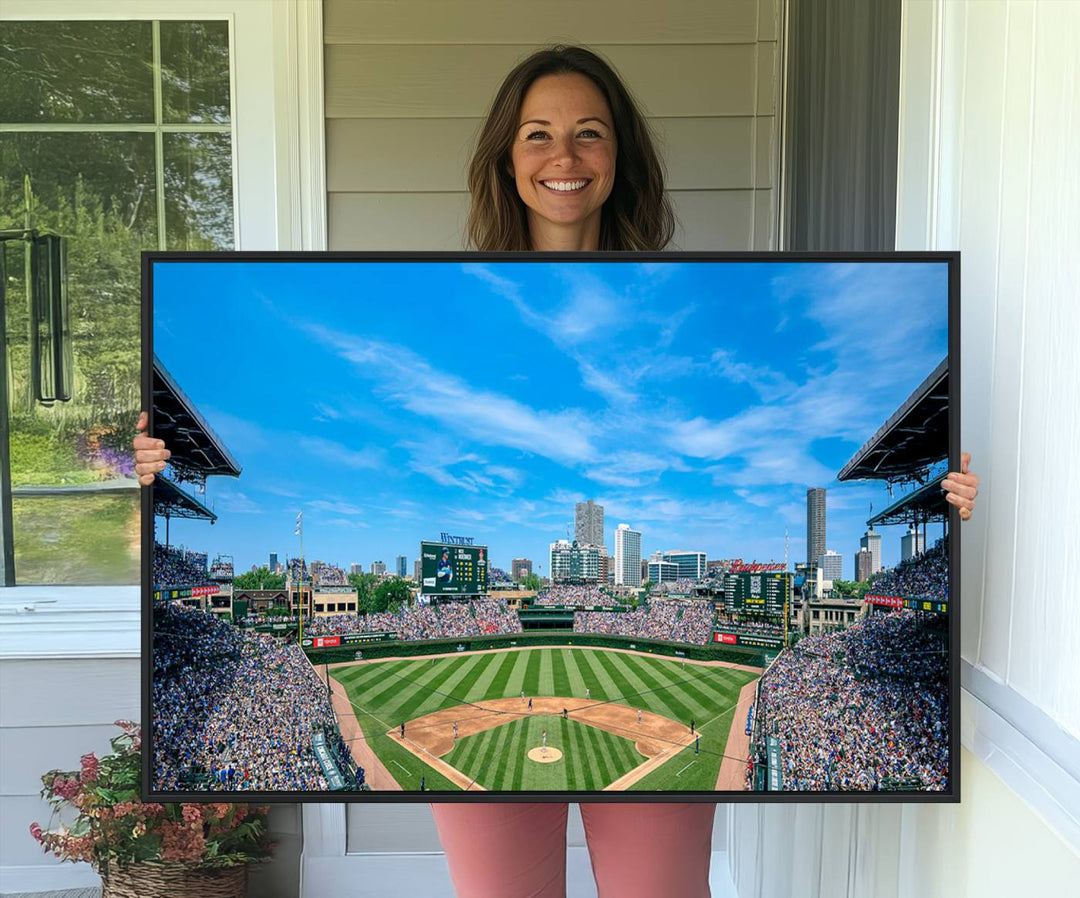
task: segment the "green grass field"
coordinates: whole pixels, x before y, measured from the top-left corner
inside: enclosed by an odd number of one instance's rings
[[[430,790],[459,789],[385,733],[401,723],[441,709],[493,699],[525,696],[584,696],[588,686],[591,702],[613,702],[655,713],[687,725],[693,717],[701,735],[700,754],[688,747],[631,787],[639,790],[714,791],[740,688],[757,677],[754,673],[626,653],[588,649],[540,648],[446,657],[364,663],[332,673],[348,692],[365,738],[399,783],[407,790],[418,789],[422,775]],[[518,720],[463,739],[442,759],[487,789],[522,791],[596,791],[645,761],[631,741],[587,725],[539,714],[533,719]],[[564,751],[563,759],[550,765],[527,760],[527,750],[540,745],[540,732],[546,725],[549,745]]]

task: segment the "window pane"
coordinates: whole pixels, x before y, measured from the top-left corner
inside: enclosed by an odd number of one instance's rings
[[[31,226],[67,237],[67,287],[74,379],[72,400],[47,406],[35,401],[30,376],[30,352],[24,242],[8,240],[4,245],[6,265],[5,330],[8,354],[13,528],[17,583],[135,583],[138,579],[138,489],[131,488],[131,495],[63,494],[59,497],[19,496],[26,487],[69,488],[126,480],[134,485],[130,443],[140,403],[140,250],[157,246],[153,134],[0,133],[0,229],[22,227],[28,220]]]
[[[228,123],[230,119],[230,97],[228,23],[224,21],[192,22],[163,21],[160,26],[162,78],[163,120],[167,123]]]
[[[129,493],[98,495],[83,494],[48,498],[13,498],[13,526],[15,541],[15,566],[19,584],[69,584],[73,585],[138,584],[140,575],[140,491],[132,488]]]
[[[166,238],[168,250],[227,250],[233,248],[234,240],[232,193],[232,159],[230,134],[164,134]]]
[[[6,22],[0,30],[0,120],[6,123],[122,123],[154,121],[151,22],[109,22]]]

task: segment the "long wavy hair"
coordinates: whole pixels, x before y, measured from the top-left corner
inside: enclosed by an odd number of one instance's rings
[[[522,251],[531,249],[525,206],[520,198],[510,167],[512,142],[517,131],[519,113],[527,91],[536,80],[549,74],[580,74],[590,79],[602,93],[612,114],[617,146],[614,182],[610,196],[602,207],[599,250],[645,251],[663,249],[673,238],[675,219],[664,189],[664,172],[647,123],[639,107],[612,67],[595,53],[581,46],[557,46],[539,50],[514,67],[500,87],[483,124],[467,176],[471,199],[467,230],[469,245],[481,251]]]

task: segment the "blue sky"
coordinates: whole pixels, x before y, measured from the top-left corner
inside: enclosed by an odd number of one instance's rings
[[[786,527],[791,564],[805,559],[805,492],[810,485],[827,487],[828,548],[841,553],[849,579],[871,502],[879,511],[893,500],[877,482],[837,483],[836,473],[947,353],[947,273],[945,263],[691,262],[674,258],[663,262],[168,262],[155,265],[154,350],[243,467],[241,478],[210,478],[205,498],[219,516],[217,524],[172,521],[170,543],[234,556],[238,570],[300,553],[293,521],[304,509],[304,557],[343,565],[408,557],[410,573],[421,542],[451,531],[490,546],[493,564],[509,570],[511,557],[530,557],[547,574],[549,543],[573,529],[574,503],[591,497],[605,507],[605,542],[613,553],[615,528],[622,521],[643,532],[643,555],[666,549],[705,550],[710,558],[783,560]],[[897,563],[901,528],[883,529],[883,561]]]

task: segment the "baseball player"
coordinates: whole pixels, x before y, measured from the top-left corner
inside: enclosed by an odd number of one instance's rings
[[[589,687],[586,687],[586,699],[590,699],[590,691]]]
[[[638,708],[637,713],[637,721],[639,725],[642,723],[642,710]]]
[[[531,714],[531,712],[533,708],[533,701],[531,696],[528,700],[528,710]]]
[[[453,733],[453,737],[455,741],[458,736],[458,726],[455,720],[452,725]]]
[[[546,728],[542,732],[542,752],[546,754],[546,739],[547,737],[546,732]]]
[[[695,721],[693,717],[691,720],[691,733],[694,734],[695,732]]]
[[[403,740],[405,737],[405,723],[401,721],[400,728],[400,738]]]

